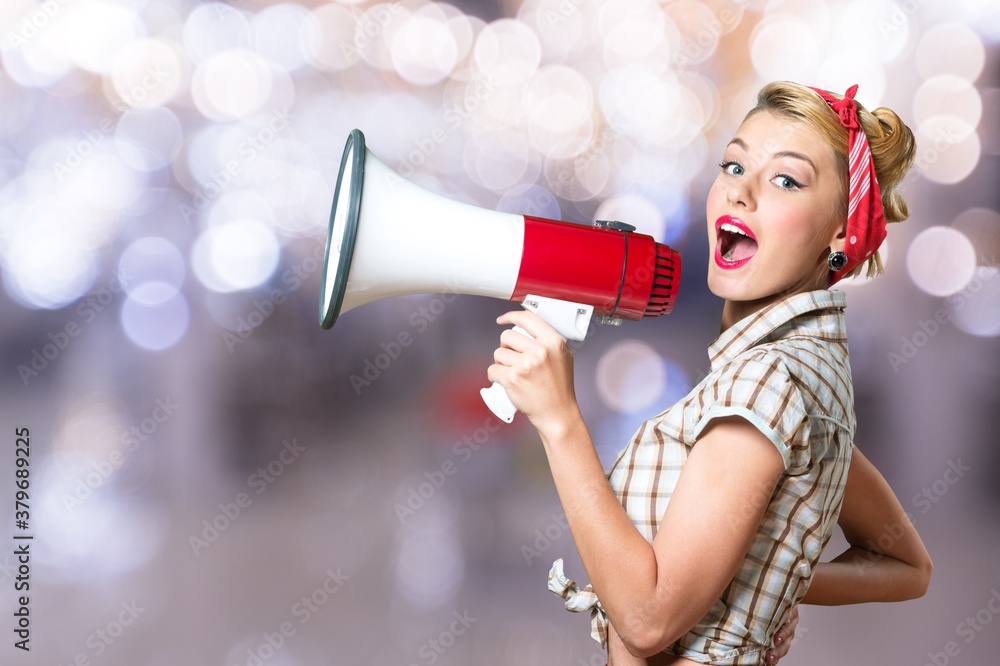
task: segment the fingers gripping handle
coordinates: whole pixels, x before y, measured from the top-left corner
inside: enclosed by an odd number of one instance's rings
[[[535,313],[550,325],[566,340],[582,341],[586,337],[593,312],[592,306],[528,294],[522,304],[524,308]],[[517,411],[501,384],[494,382],[491,386],[480,391],[485,403],[496,416],[508,424],[512,421]],[[512,329],[526,336],[533,337],[520,327],[516,326]]]
[[[511,423],[517,410],[511,401],[502,385],[494,381],[490,387],[481,389],[481,395],[484,401],[489,408],[498,418],[507,423]],[[530,338],[534,337],[519,326],[514,326],[513,330]]]

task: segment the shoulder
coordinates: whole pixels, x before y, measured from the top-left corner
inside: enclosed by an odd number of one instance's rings
[[[797,443],[808,435],[810,413],[814,410],[815,405],[797,377],[795,359],[784,350],[767,345],[748,350],[717,370],[716,377],[704,385],[702,394],[697,401],[701,406],[697,411],[691,435],[697,440],[714,420],[734,416],[742,418],[759,431],[772,443],[781,455],[786,469],[800,468],[803,462],[794,455]]]

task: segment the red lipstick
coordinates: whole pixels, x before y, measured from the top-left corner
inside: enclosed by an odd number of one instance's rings
[[[730,270],[739,268],[748,262],[756,254],[758,245],[756,236],[744,222],[737,218],[725,214],[716,220],[715,226],[717,234],[714,255],[715,262],[721,269]]]

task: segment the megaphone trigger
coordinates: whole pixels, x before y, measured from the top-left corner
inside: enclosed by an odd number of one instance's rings
[[[593,306],[529,294],[522,303],[523,308],[533,312],[551,326],[566,340],[580,341],[584,340],[588,332],[593,313]],[[517,410],[501,384],[494,382],[490,387],[481,389],[480,393],[485,403],[496,416],[507,423],[511,423]],[[519,326],[514,326],[513,330],[533,339],[529,333]]]

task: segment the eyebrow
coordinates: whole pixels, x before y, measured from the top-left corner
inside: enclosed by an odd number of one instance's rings
[[[797,159],[805,162],[810,165],[815,173],[819,172],[813,160],[804,154],[792,151],[780,151],[772,155],[773,158],[780,158],[785,157]],[[730,141],[728,145],[736,145],[743,149],[745,152],[749,152],[749,148],[745,142],[739,137],[735,137]]]

